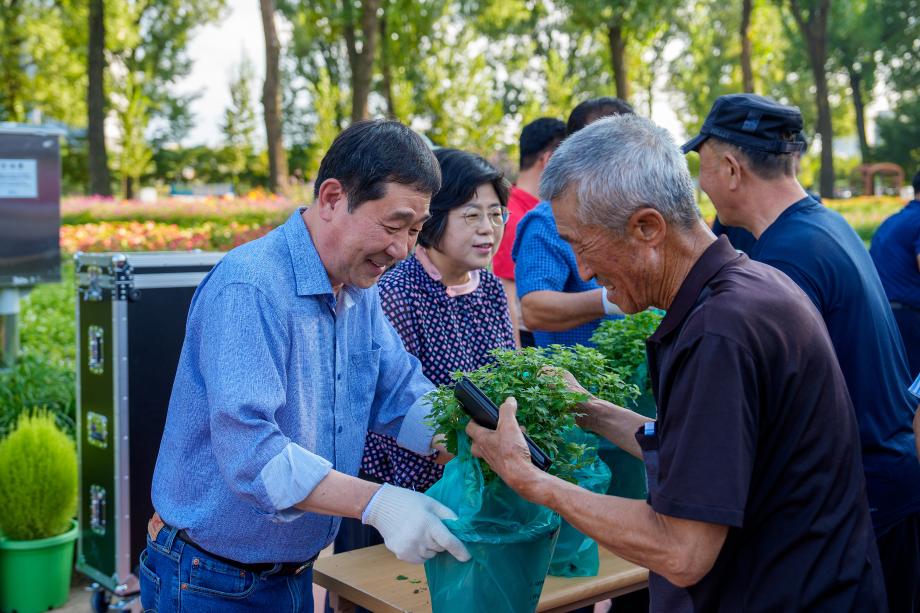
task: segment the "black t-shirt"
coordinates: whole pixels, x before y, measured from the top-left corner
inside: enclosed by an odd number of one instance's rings
[[[785,274],[736,252],[724,237],[709,248],[691,270],[658,330],[647,342],[649,366],[658,407],[658,421],[639,430],[636,437],[643,449],[649,480],[649,504],[664,515],[729,526],[727,538],[712,570],[696,585],[681,590],[653,572],[650,577],[652,610],[671,613],[686,611],[884,611],[886,600],[867,503],[857,427],[849,394],[822,319],[805,294]]]

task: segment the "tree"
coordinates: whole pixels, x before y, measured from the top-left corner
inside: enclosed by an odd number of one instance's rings
[[[742,74],[743,91],[749,93],[754,93],[755,90],[751,56],[752,51],[751,46],[751,41],[749,33],[753,8],[753,0],[742,0],[742,13],[740,30],[741,48],[741,55],[740,59]]]
[[[833,16],[829,24],[829,38],[831,46],[835,51],[832,57],[832,63],[837,69],[845,72],[848,78],[856,125],[856,132],[859,140],[862,163],[868,163],[872,157],[866,133],[865,108],[871,99],[876,79],[876,51],[882,47],[882,20],[878,14],[879,4],[876,0],[837,0],[833,7]]]
[[[672,0],[563,0],[559,4],[565,8],[574,25],[589,32],[602,31],[609,54],[610,66],[616,87],[616,95],[623,100],[631,100],[631,80],[629,76],[629,68],[638,64],[630,61],[630,55],[639,55],[654,36],[662,31],[661,26],[665,17],[677,4]]]
[[[225,110],[224,117],[221,127],[224,137],[225,145],[222,157],[236,186],[239,177],[246,169],[249,162],[253,157],[256,117],[252,102],[252,83],[255,78],[254,68],[248,57],[244,54],[230,85],[231,103]]]
[[[114,106],[120,130],[119,147],[114,156],[115,164],[121,179],[123,196],[127,199],[133,199],[141,178],[153,169],[153,153],[145,138],[144,131],[149,113],[149,101],[144,93],[139,76],[133,73],[128,73],[123,82],[123,87]]]
[[[785,0],[789,11],[797,25],[806,48],[815,84],[815,99],[818,115],[818,132],[821,137],[821,166],[819,186],[820,192],[824,197],[833,197],[834,189],[833,128],[829,95],[828,77],[826,67],[827,61],[828,23],[832,0]]]
[[[351,115],[352,121],[359,121],[368,118],[368,99],[376,56],[380,0],[360,0],[361,11],[359,20],[355,17],[353,3],[349,0],[344,0],[344,35],[348,52],[349,63],[351,70],[352,92],[352,108]]]
[[[88,72],[87,104],[88,118],[88,139],[89,189],[90,193],[106,196],[111,196],[111,180],[109,172],[105,138],[104,125],[107,105],[104,87],[105,59],[105,17],[104,0],[90,0],[89,11]]]
[[[0,0],[0,121],[24,121],[23,95],[25,88],[25,73],[21,64],[21,59],[25,54],[26,39],[24,23],[23,4],[20,0]]]
[[[109,28],[120,35],[107,46],[113,64],[142,77],[140,84],[148,101],[149,116],[147,121],[157,119],[168,126],[160,136],[168,136],[175,141],[183,139],[192,123],[189,110],[192,102],[200,93],[196,92],[185,94],[177,93],[176,84],[191,72],[192,62],[188,54],[189,41],[199,27],[221,19],[226,6],[226,0],[109,0],[120,9],[105,17]]]
[[[262,94],[263,111],[267,137],[269,164],[269,185],[271,190],[277,193],[285,190],[287,186],[287,159],[282,136],[281,99],[280,88],[280,44],[275,27],[275,9],[273,0],[259,0],[265,41],[266,61],[266,71]]]

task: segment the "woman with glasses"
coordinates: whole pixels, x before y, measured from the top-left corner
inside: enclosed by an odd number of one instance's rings
[[[480,156],[456,149],[439,149],[435,153],[441,167],[443,185],[430,204],[430,217],[422,227],[415,252],[384,276],[379,283],[382,308],[401,337],[407,350],[420,360],[424,374],[436,385],[450,383],[452,372],[475,370],[490,361],[489,351],[496,348],[515,348],[506,295],[500,281],[487,269],[500,243],[508,215],[506,206],[510,187],[502,173]],[[398,447],[393,439],[370,433],[367,438],[361,471],[376,480],[424,491],[440,478],[443,468],[430,457],[423,457]]]
[[[487,269],[500,243],[508,214],[506,208],[509,186],[502,173],[480,156],[454,149],[440,149],[435,152],[442,171],[442,186],[430,204],[430,217],[422,227],[415,252],[384,275],[379,284],[382,308],[402,339],[406,349],[420,360],[424,374],[436,385],[450,383],[452,372],[474,370],[489,362],[491,349],[515,347],[507,300],[501,282]],[[424,491],[442,476],[442,468],[435,456],[422,456],[398,447],[394,439],[369,432],[365,447],[360,477]],[[335,543],[335,552],[343,552],[384,542],[376,531],[357,520],[344,518]]]

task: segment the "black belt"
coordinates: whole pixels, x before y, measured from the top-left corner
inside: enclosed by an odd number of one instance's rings
[[[179,530],[176,534],[177,538],[190,545],[198,549],[203,553],[212,558],[235,568],[257,574],[261,574],[269,571],[275,568],[276,563],[243,563],[219,556],[208,551],[189,538],[185,530]],[[282,575],[286,576],[299,575],[306,570],[312,567],[319,554],[304,562],[281,563],[280,569],[272,575]]]
[[[920,312],[920,307],[918,307],[900,302],[893,301],[889,303],[893,310],[897,310],[902,309],[907,310],[911,310],[916,312]]]

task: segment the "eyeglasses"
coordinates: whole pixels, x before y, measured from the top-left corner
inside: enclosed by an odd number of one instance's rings
[[[509,213],[507,207],[494,208],[490,208],[487,214],[478,208],[470,206],[463,210],[462,217],[468,226],[475,227],[479,227],[486,217],[490,225],[497,228],[501,227],[508,221]]]

